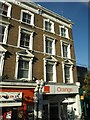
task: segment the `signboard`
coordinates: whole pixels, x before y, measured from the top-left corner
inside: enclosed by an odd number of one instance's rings
[[[2,102],[6,101],[4,102],[9,101],[18,101],[22,100],[22,92],[0,92],[0,103],[2,100]]]
[[[59,85],[55,84],[57,85],[46,85],[44,88],[44,93],[49,94],[73,94],[76,93],[74,94],[78,93],[78,86],[74,85]],[[47,90],[46,92],[46,88],[48,88]]]
[[[10,106],[11,103],[11,106],[21,106],[22,104],[22,92],[0,92],[0,106]]]

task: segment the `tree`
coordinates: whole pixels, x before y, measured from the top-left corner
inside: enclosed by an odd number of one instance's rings
[[[85,96],[88,97],[90,96],[90,70],[88,70],[88,71],[85,78],[83,87],[84,93]]]

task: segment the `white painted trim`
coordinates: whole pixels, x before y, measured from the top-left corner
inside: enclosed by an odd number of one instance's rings
[[[28,29],[24,27],[19,26],[18,39],[17,46],[21,48],[25,48],[23,47],[21,47],[20,44],[21,32],[22,29],[26,31],[26,32],[30,34],[30,39],[28,48],[31,50],[33,50],[33,37],[34,31],[33,31],[30,29]]]
[[[63,25],[64,26],[60,26],[59,24],[59,29],[60,35],[59,33],[60,36],[65,38],[70,39],[69,37],[69,33],[68,28]],[[66,36],[65,37],[61,35],[61,28],[64,28],[66,31]]]
[[[12,107],[17,106],[22,106],[22,102],[16,102],[18,103],[14,102],[9,102],[5,103],[0,103],[0,107],[9,107],[14,106]]]
[[[11,87],[15,88],[13,87],[18,88],[16,87],[20,88],[18,87],[25,87],[23,88],[27,87],[31,88],[35,88],[36,84],[36,82],[32,83],[33,82],[21,82],[19,81],[15,82],[15,80],[11,80],[13,81],[9,81],[5,82],[7,81],[3,82],[0,82],[0,86],[3,87]]]
[[[55,39],[57,39],[53,37],[48,35],[43,34],[44,47],[44,52],[45,54],[54,55],[56,54],[55,47]],[[52,54],[50,53],[46,53],[46,37],[49,38],[53,39],[52,40]]]
[[[65,83],[65,78],[64,67],[64,62],[62,62],[62,67],[63,79],[63,83]]]
[[[0,53],[0,77],[2,77],[3,69],[4,65],[4,61],[5,53]]]
[[[0,43],[6,44],[7,40],[8,32],[8,25],[0,23],[0,25],[5,27],[4,33],[3,42]],[[2,30],[2,29],[1,28],[1,30]]]
[[[7,17],[11,17],[11,9],[12,5],[9,3],[3,0],[4,1],[0,1],[3,3],[7,5],[8,6]],[[3,17],[3,14],[2,15]],[[5,15],[4,14],[4,16],[5,16]]]
[[[44,80],[46,83],[46,59],[44,57]]]
[[[20,21],[27,24],[34,26],[34,14],[27,10],[23,10],[25,9],[21,10],[21,12]],[[31,15],[31,23],[30,24],[26,22],[25,22],[22,20],[23,16],[23,11],[25,13],[29,13],[27,14]]]
[[[65,73],[64,69],[65,65],[69,65],[70,69],[70,82],[68,83],[73,83],[74,82],[73,79],[73,64],[69,63],[63,61],[62,63],[62,67],[63,77],[63,83],[65,83]]]
[[[61,48],[61,54],[62,58],[64,58],[68,59],[66,58],[71,59],[71,52],[70,48],[71,44],[70,43],[63,40],[60,40]],[[63,54],[63,45],[66,45],[67,46],[67,50],[68,54],[67,52],[67,57],[64,57]]]
[[[74,83],[73,78],[73,65],[71,65],[70,70],[70,83]]]
[[[68,25],[66,22],[62,22],[62,20],[56,18],[49,15],[45,13],[43,13],[42,16],[53,21],[58,23],[62,25],[63,26],[70,28],[72,28],[72,25],[69,23]]]
[[[7,50],[1,46],[0,47],[0,77],[2,77],[3,69],[4,65],[4,61],[5,53]]]
[[[43,29],[48,32],[55,33],[54,28],[54,22],[49,19],[43,19]],[[45,29],[45,22],[50,22],[51,24],[51,31],[49,31]]]
[[[15,79],[19,80],[23,80],[24,79],[28,81],[31,81],[32,79],[32,62],[33,58],[29,58],[28,60],[26,59],[28,62],[29,60],[29,65],[28,78],[26,78],[18,79],[18,64],[19,58],[19,54],[16,55],[16,60],[15,73]],[[23,58],[26,58],[23,56],[22,54]]]
[[[44,81],[47,82],[46,77],[46,67],[47,61],[51,62],[49,63],[53,65],[53,81],[47,81],[50,82],[56,83],[57,81],[56,68],[57,61],[48,61],[50,60],[46,58],[42,59],[44,60]]]

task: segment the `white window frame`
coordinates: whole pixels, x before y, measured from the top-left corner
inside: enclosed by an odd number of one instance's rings
[[[71,44],[63,40],[60,40],[61,48],[61,55],[64,59],[65,58],[71,59],[71,49],[70,51]],[[64,57],[63,52],[63,47],[64,45],[67,46],[67,57]]]
[[[3,16],[11,17],[11,9],[12,5],[9,3],[5,1],[1,1],[2,3],[7,5],[8,7],[7,15],[1,14]]]
[[[43,27],[45,31],[55,33],[54,28],[54,22],[49,19],[44,19]],[[45,29],[45,22],[50,22],[51,24],[51,31]]]
[[[5,52],[8,51],[6,49],[1,46],[0,47],[0,78],[2,78],[3,69],[4,63]]]
[[[29,48],[27,49],[33,50],[33,33],[35,32],[29,29],[27,29],[23,27],[19,26],[19,30],[18,41],[17,46],[22,48],[26,48],[26,47],[21,47],[20,44],[21,35],[21,31],[22,29],[26,31],[26,32],[30,34],[30,38],[29,45],[27,48]]]
[[[44,34],[43,36],[44,40],[44,52],[45,54],[55,55],[55,38],[52,37]],[[52,54],[51,53],[47,53],[46,50],[46,37],[50,38],[52,41]]]
[[[59,26],[60,32],[60,36],[66,38],[70,39],[69,38],[69,32],[67,27],[63,26]],[[62,36],[61,33],[61,28],[64,28],[66,31],[66,36]]]
[[[26,56],[17,52],[16,55],[16,60],[15,73],[15,79],[20,80],[24,80],[31,81],[32,79],[32,64],[34,55],[30,54],[30,53],[27,55]],[[20,56],[24,59],[23,60],[30,62],[29,63],[29,69],[28,74],[28,78],[24,78],[18,79],[18,68]],[[27,51],[27,53],[28,53],[28,52]],[[28,57],[27,58],[27,56],[28,56]]]
[[[4,41],[0,42],[2,44],[6,44],[7,40],[8,32],[8,25],[0,23],[0,26],[4,26],[5,27],[3,40]],[[3,29],[0,30],[1,32],[2,30]]]
[[[52,82],[56,83],[57,81],[56,68],[57,60],[56,59],[52,57],[51,59],[46,58],[42,59],[44,60],[44,81],[47,82]],[[48,62],[53,65],[53,80],[51,81],[47,81],[46,78],[46,66],[47,62]]]
[[[20,21],[26,24],[34,26],[34,14],[27,10],[21,10],[21,12]],[[26,22],[25,22],[22,20],[23,16],[23,12],[28,14],[31,15],[31,23],[30,24]]]
[[[74,82],[73,79],[73,63],[62,62],[62,66],[63,76],[63,83],[65,83],[65,70],[64,69],[65,65],[68,65],[70,69],[70,81],[65,84],[73,83]]]

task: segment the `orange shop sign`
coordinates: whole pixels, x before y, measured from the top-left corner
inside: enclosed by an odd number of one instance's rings
[[[44,93],[47,94],[66,94],[73,93],[71,94],[75,93],[74,94],[78,93],[78,86],[74,85],[59,85],[55,84],[57,85],[53,84],[55,85],[51,84],[53,85],[46,85],[44,88]]]

